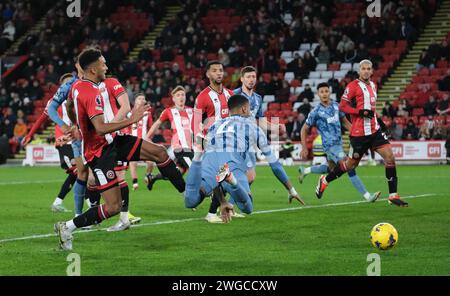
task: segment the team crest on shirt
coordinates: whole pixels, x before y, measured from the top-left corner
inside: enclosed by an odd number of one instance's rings
[[[113,179],[115,178],[115,174],[114,171],[110,170],[108,172],[107,170],[106,177],[109,179]]]

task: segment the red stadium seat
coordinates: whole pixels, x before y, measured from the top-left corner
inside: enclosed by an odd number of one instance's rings
[[[424,114],[424,109],[420,107],[418,108],[414,108],[412,112],[412,115],[415,116],[420,116]]]
[[[293,87],[298,87],[302,84],[301,83],[298,79],[293,79],[291,82],[290,86]]]

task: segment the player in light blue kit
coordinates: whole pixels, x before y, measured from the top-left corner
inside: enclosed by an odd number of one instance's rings
[[[324,164],[305,168],[301,166],[299,169],[300,174],[299,179],[301,184],[306,175],[310,173],[322,174],[327,172],[329,168],[331,171],[336,165],[340,165],[346,156],[342,147],[341,122],[347,130],[351,130],[351,124],[346,118],[344,113],[339,111],[339,105],[330,99],[329,85],[326,83],[320,83],[317,87],[318,94],[320,98],[320,104],[313,109],[309,114],[307,119],[301,130],[301,136],[302,148],[301,155],[304,160],[308,155],[308,151],[306,147],[306,139],[308,130],[315,125],[321,135],[323,148],[327,156],[328,166]],[[367,191],[364,185],[353,169],[348,171],[349,177],[353,185],[363,196],[368,202],[374,202],[379,196],[381,192],[376,192],[371,194]]]
[[[237,206],[245,213],[250,214],[254,208],[246,172],[249,152],[254,152],[252,147],[257,146],[266,157],[275,175],[288,191],[289,202],[295,199],[304,204],[289,180],[282,166],[273,153],[263,130],[257,126],[250,116],[250,105],[248,99],[241,95],[233,95],[228,101],[230,116],[215,122],[208,131],[206,147],[204,154],[196,148],[194,158],[188,174],[185,193],[185,205],[188,209],[197,207],[207,195],[211,194],[216,188],[222,187],[224,191],[229,192]]]
[[[77,179],[73,187],[75,206],[75,214],[78,215],[82,214],[83,204],[85,199],[86,187],[89,172],[87,166],[85,166],[82,156],[81,147],[81,140],[73,139],[71,144],[77,169]],[[52,99],[48,107],[48,114],[50,119],[60,127],[64,134],[69,134],[71,130],[71,127],[67,125],[59,115],[57,110],[67,99],[71,87],[75,81],[82,77],[82,71],[77,62],[76,67],[78,71],[78,74],[59,87]]]

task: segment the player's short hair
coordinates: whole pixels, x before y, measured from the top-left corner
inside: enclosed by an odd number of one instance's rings
[[[256,73],[257,71],[255,67],[251,66],[246,66],[242,68],[240,72],[240,76],[242,77],[247,73],[255,72]]]
[[[210,60],[212,61],[208,61],[206,65],[206,71],[208,71],[212,65],[222,65],[223,68],[223,64],[220,61],[216,60]]]
[[[373,63],[369,60],[367,59],[365,59],[359,62],[359,67],[360,67],[364,64],[368,64],[372,67],[373,67]]]
[[[102,55],[101,51],[100,50],[96,48],[91,47],[83,50],[80,54],[78,58],[78,62],[79,62],[81,68],[85,71],[90,65],[98,60]]]
[[[174,96],[177,92],[182,91],[186,93],[186,91],[184,87],[180,85],[177,86],[172,90],[171,95]]]
[[[227,103],[228,105],[229,110],[233,111],[234,110],[241,107],[246,104],[249,104],[249,102],[247,98],[241,95],[234,95],[229,98]]]
[[[74,77],[73,76],[72,73],[66,73],[62,75],[59,79],[59,83],[62,83],[65,79],[70,78]]]
[[[317,92],[320,88],[325,87],[329,88],[329,84],[326,82],[322,82],[318,84],[317,87]]]

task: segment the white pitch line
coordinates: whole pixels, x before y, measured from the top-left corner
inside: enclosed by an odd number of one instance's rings
[[[252,215],[264,214],[280,212],[284,212],[300,210],[340,206],[351,205],[355,204],[368,203],[367,201],[363,200],[357,201],[326,204],[297,207],[266,210],[256,211],[251,214]],[[130,226],[133,228],[148,226],[154,226],[168,224],[187,223],[185,222],[198,221],[203,220],[203,218],[190,218],[186,219],[170,220],[151,222],[153,223],[144,223]],[[0,243],[41,238],[45,238],[49,237],[56,236],[53,232],[49,234],[34,235],[0,240]],[[403,197],[403,199],[410,199],[422,197],[434,196],[437,194],[431,193],[427,194],[407,196]],[[77,231],[74,233],[85,233],[101,231],[106,231],[106,228],[96,228],[98,229],[84,230]],[[376,202],[387,201],[384,199],[380,199]]]
[[[61,182],[65,181],[62,179],[54,179],[50,180],[43,180],[25,181],[18,181],[4,182],[0,182],[0,186],[13,185],[33,184],[50,183],[54,183]]]

